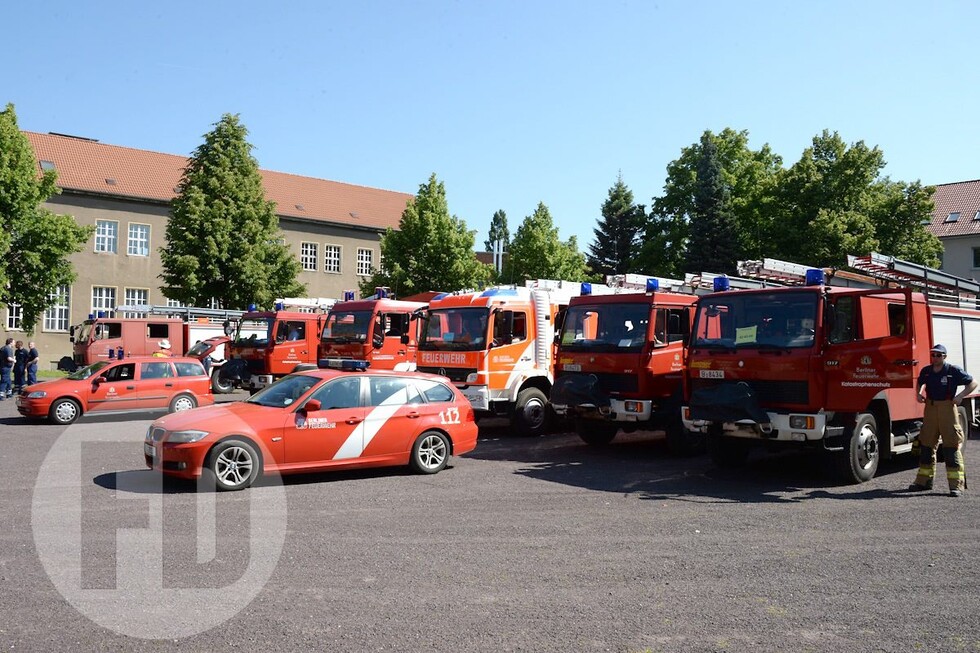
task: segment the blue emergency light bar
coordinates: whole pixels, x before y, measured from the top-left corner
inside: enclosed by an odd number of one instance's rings
[[[355,292],[352,290],[345,290],[343,294],[343,300],[346,301],[353,301],[355,298]]]
[[[730,290],[730,281],[728,277],[724,275],[714,277],[713,284],[713,289],[715,292],[726,291]]]
[[[254,303],[250,303],[248,306],[248,311],[251,312],[256,312],[257,310],[257,305]]]
[[[388,295],[388,288],[384,287],[375,287],[375,294],[378,299],[386,298]]]
[[[646,280],[646,292],[650,293],[655,292],[659,290],[659,280],[655,278],[650,278]]]
[[[824,270],[817,268],[811,268],[806,270],[805,277],[805,283],[807,286],[824,285],[825,281]]]
[[[275,305],[275,310],[278,311],[282,311],[286,308],[284,302],[276,302]]]
[[[589,282],[582,282],[580,289],[580,294],[584,296],[591,295],[592,293],[592,284]]]
[[[486,290],[481,293],[481,297],[510,296],[517,296],[517,290],[513,288],[491,288]]]
[[[370,361],[360,360],[330,358],[328,359],[319,359],[317,364],[319,369],[335,369],[345,371],[362,371],[367,369],[370,365]]]

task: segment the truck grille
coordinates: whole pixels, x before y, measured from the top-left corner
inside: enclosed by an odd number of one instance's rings
[[[764,406],[774,404],[788,404],[805,405],[809,403],[809,390],[807,381],[743,380],[739,381],[714,379],[694,379],[690,381],[692,391],[702,388],[712,387],[727,383],[744,382],[750,387],[757,398],[759,405]]]
[[[259,375],[268,373],[265,367],[265,362],[263,359],[253,360],[249,359],[251,360],[247,360],[247,368],[251,374]]]
[[[638,391],[638,379],[637,375],[617,374],[618,373],[566,372],[562,371],[556,375],[556,380],[566,377],[580,377],[595,376],[598,381],[598,388],[608,394],[613,393],[629,393]]]
[[[460,368],[438,367],[418,367],[417,370],[422,372],[447,376],[452,381],[458,383],[465,383],[468,376],[477,372],[477,368]]]

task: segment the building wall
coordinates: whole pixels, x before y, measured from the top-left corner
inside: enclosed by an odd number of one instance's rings
[[[72,215],[82,225],[95,225],[97,220],[116,221],[117,227],[116,253],[95,252],[95,235],[71,259],[78,276],[69,293],[70,325],[77,325],[87,318],[92,309],[93,286],[115,288],[117,306],[125,304],[126,289],[147,289],[149,304],[165,305],[167,300],[160,289],[162,268],[159,250],[165,243],[165,232],[170,205],[157,201],[143,201],[86,195],[66,191],[45,203],[45,207],[56,213]],[[302,271],[297,278],[307,286],[307,297],[342,298],[344,290],[357,289],[362,276],[356,275],[358,249],[370,250],[374,267],[379,263],[381,233],[376,230],[287,218],[279,218],[286,244],[299,260],[302,242],[317,243],[316,271]],[[69,330],[46,330],[43,319],[36,324],[33,337],[41,356],[40,369],[51,369],[61,357],[71,355]],[[130,223],[150,225],[148,255],[130,255],[127,248]],[[324,272],[325,245],[339,246],[341,252],[340,273]],[[7,336],[27,342],[29,338],[24,330],[5,330]],[[4,326],[8,325],[9,309],[4,312]]]
[[[942,270],[950,274],[968,279],[980,280],[980,268],[974,267],[974,259],[973,252],[974,248],[980,248],[980,237],[969,235],[960,237],[946,237],[941,239],[944,249],[942,260]]]

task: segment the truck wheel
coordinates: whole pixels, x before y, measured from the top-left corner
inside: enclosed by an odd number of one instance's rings
[[[450,449],[449,442],[445,435],[437,431],[430,430],[423,433],[417,438],[412,448],[410,460],[410,467],[415,471],[422,474],[433,474],[442,470],[448,462]]]
[[[169,412],[174,413],[188,410],[197,407],[197,401],[193,396],[186,394],[180,394],[173,398],[169,407]]]
[[[671,417],[666,428],[666,441],[669,450],[673,455],[687,457],[697,455],[704,452],[706,448],[706,439],[703,433],[685,429],[679,413]]]
[[[61,425],[67,425],[72,423],[81,415],[82,411],[80,405],[73,399],[62,398],[55,401],[51,406],[49,410],[49,418],[51,422]]]
[[[254,447],[244,440],[232,439],[217,444],[208,455],[206,474],[213,479],[214,487],[220,491],[234,491],[247,488],[257,479],[261,472],[262,465],[260,457]]]
[[[866,413],[858,414],[853,431],[845,446],[844,451],[835,454],[838,475],[844,483],[855,484],[865,482],[873,478],[877,470],[881,455],[880,446],[876,421],[873,415]]]
[[[520,436],[540,436],[545,432],[547,417],[547,398],[542,391],[536,388],[527,388],[519,392],[511,423]]]
[[[234,382],[229,379],[222,379],[220,375],[220,368],[214,371],[212,375],[212,383],[211,383],[213,392],[217,394],[224,394],[231,393],[234,389]]]
[[[717,467],[725,469],[732,469],[744,466],[747,460],[751,447],[750,443],[739,439],[711,433],[707,438],[706,443],[708,453],[712,461]]]
[[[575,429],[580,438],[587,444],[598,447],[608,445],[615,437],[620,427],[614,422],[610,422],[605,420],[585,419],[575,419]]]

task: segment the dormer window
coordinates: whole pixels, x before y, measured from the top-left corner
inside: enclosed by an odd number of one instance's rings
[[[960,217],[960,212],[951,212],[948,216],[945,221],[947,223],[953,223],[958,221]]]

